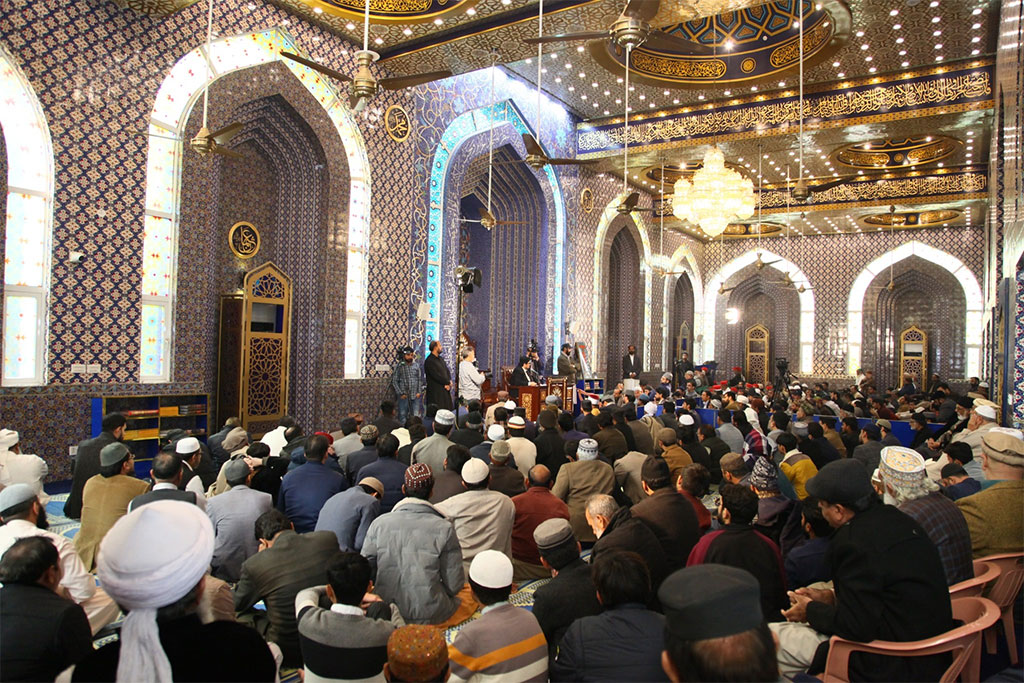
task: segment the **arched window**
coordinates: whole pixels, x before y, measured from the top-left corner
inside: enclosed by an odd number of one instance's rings
[[[0,46],[0,126],[3,130],[7,161],[7,180],[3,292],[3,360],[2,383],[5,387],[45,384],[47,309],[51,255],[51,240],[53,205],[53,152],[48,127],[41,107],[31,85],[10,54]]]

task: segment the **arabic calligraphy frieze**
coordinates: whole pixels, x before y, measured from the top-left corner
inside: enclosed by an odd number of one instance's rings
[[[813,193],[812,205],[851,203],[901,199],[910,197],[983,193],[987,188],[987,177],[984,173],[974,172],[963,172],[929,176],[921,176],[860,181],[838,186],[822,192]],[[787,207],[788,189],[764,190],[760,195],[762,208],[766,210]]]
[[[866,83],[843,90],[808,96],[804,99],[805,120],[810,124],[876,115],[890,116],[902,112],[981,102],[992,99],[992,66],[982,66],[970,69],[881,84]],[[629,126],[629,145],[634,146],[647,146],[699,138],[787,127],[798,122],[800,114],[799,97],[791,96],[764,102],[752,102],[687,113],[681,112],[633,123]],[[577,129],[577,156],[591,159],[603,152],[618,152],[624,144],[623,128],[618,122],[602,125],[580,124]]]

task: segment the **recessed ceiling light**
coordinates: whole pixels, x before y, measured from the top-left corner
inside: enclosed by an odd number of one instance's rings
[[[321,7],[314,7],[314,13],[318,14],[322,14],[323,10]]]
[[[471,7],[466,10],[466,14],[470,16],[472,16],[476,14],[476,9],[472,7]]]
[[[980,8],[975,8],[972,13],[972,15],[979,15],[982,11],[983,10],[979,7]]]
[[[932,18],[932,23],[938,23],[941,21],[941,17],[940,17],[937,16]]]
[[[898,23],[897,23],[892,26],[893,30],[899,30],[902,28],[902,24]]]
[[[412,35],[412,30],[407,27],[402,30],[403,35],[409,36]]]
[[[941,30],[937,30],[933,32],[933,36],[936,37],[940,36],[942,33],[942,31]]]
[[[890,16],[894,16],[898,15],[899,11],[898,9],[892,9],[890,12]]]
[[[356,27],[354,23],[350,22],[346,24],[346,29],[351,31],[355,29]]]
[[[867,61],[869,62],[873,60],[873,56],[869,55],[865,57],[865,61]]]
[[[443,19],[439,18],[438,18],[434,20],[434,24],[437,25],[442,25],[444,21]]]
[[[941,43],[939,43],[934,46],[936,50],[941,50],[943,46]]]
[[[980,54],[980,50],[976,49],[975,49],[971,51],[972,56],[976,56]]]
[[[981,41],[980,37],[976,36],[974,37],[973,37],[971,42],[973,43],[977,43]]]

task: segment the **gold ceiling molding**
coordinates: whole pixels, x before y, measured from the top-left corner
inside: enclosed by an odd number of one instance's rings
[[[116,5],[122,9],[130,9],[141,14],[162,17],[168,16],[197,2],[199,0],[112,0]]]
[[[872,227],[894,227],[898,229],[903,228],[926,227],[944,225],[958,221],[963,215],[962,211],[954,209],[941,209],[917,212],[902,212],[870,214],[862,217],[861,221],[866,225]]]
[[[804,98],[805,118],[815,120],[813,128],[844,127],[866,121],[887,121],[955,111],[957,107],[974,108],[992,108],[992,73],[988,69],[967,71],[946,76],[937,74],[925,80],[909,80],[856,90],[846,89],[853,84],[840,84],[844,89]],[[725,139],[746,135],[792,134],[790,127],[800,119],[799,98],[791,97],[784,100],[760,102],[744,107],[727,102],[689,113],[681,112],[672,117],[658,117],[630,125],[628,145],[637,149],[706,144],[705,138],[720,134]],[[577,129],[578,158],[589,159],[620,153],[624,140],[623,127],[604,121],[600,127],[581,123]]]
[[[951,172],[935,175],[893,178],[868,178],[850,182],[813,195],[813,204],[794,204],[787,189],[764,190],[760,195],[761,205],[764,210],[775,213],[786,210],[788,202],[790,212],[805,210],[828,210],[850,206],[868,206],[882,202],[919,203],[948,200],[985,199],[987,189],[987,174],[979,172]]]
[[[860,169],[874,169],[903,168],[938,162],[952,155],[963,143],[959,140],[949,136],[935,135],[922,135],[914,138],[877,140],[846,145],[835,150],[832,155],[836,162],[846,167]]]
[[[414,24],[430,22],[457,12],[462,13],[477,4],[478,0],[370,0],[370,24]],[[362,22],[364,18],[365,0],[297,0],[316,11],[356,22]]]

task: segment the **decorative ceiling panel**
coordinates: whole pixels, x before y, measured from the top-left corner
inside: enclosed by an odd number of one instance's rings
[[[112,0],[116,5],[123,9],[130,9],[142,14],[161,17],[168,16],[197,2],[199,0]]]

